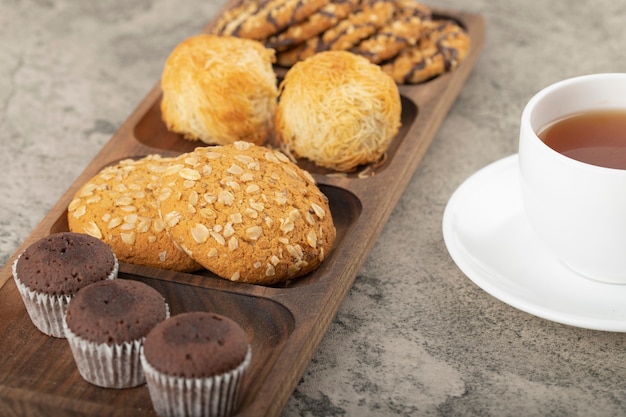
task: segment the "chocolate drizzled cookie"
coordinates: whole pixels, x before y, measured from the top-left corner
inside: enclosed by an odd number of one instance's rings
[[[328,4],[330,0],[266,0],[252,1],[248,0],[242,2],[224,14],[214,27],[211,33],[222,35],[229,35],[258,40],[262,40],[304,20],[313,13]]]
[[[365,38],[370,36],[392,19],[396,4],[390,0],[372,0],[364,3],[356,12],[319,35],[309,39],[304,43],[294,48],[278,54],[277,61],[279,65],[288,67],[316,53],[331,50],[348,50]]]
[[[415,46],[406,48],[390,61],[382,65],[383,70],[394,78],[397,83],[413,84],[423,82],[437,76],[454,69],[463,61],[468,54],[471,42],[470,37],[460,25],[450,20],[434,20],[426,23],[426,33]]]
[[[349,50],[366,58],[373,63],[379,63],[393,57],[408,46],[416,45],[418,41],[423,35],[426,29],[424,22],[431,19],[431,12],[430,8],[411,0],[399,0],[392,19],[377,32],[354,47]]]
[[[314,37],[334,26],[340,21],[344,19],[359,6],[360,0],[337,0],[331,2],[314,13],[301,22],[291,26],[282,32],[267,39],[264,43],[266,47],[273,48],[279,51],[283,51],[289,48],[302,43],[309,39]]]

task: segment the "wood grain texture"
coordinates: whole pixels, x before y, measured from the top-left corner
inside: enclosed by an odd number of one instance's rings
[[[334,249],[319,269],[286,285],[267,287],[232,282],[220,279],[207,272],[190,274],[159,270],[127,264],[121,264],[120,277],[140,280],[159,290],[170,304],[173,314],[185,311],[206,310],[226,315],[239,322],[249,335],[253,349],[253,360],[238,416],[278,416],[299,381],[388,218],[432,141],[448,111],[477,61],[484,42],[484,23],[481,16],[448,10],[436,10],[436,15],[454,18],[467,29],[472,39],[472,48],[466,60],[454,71],[419,85],[400,87],[403,108],[402,129],[392,143],[385,162],[374,170],[374,175],[360,179],[356,174],[334,176],[304,160],[299,164],[312,173],[329,199],[338,234]],[[103,167],[125,158],[150,154],[175,155],[198,146],[168,131],[160,119],[159,102],[161,93],[158,83],[150,92],[0,271],[0,395],[0,410],[8,416],[155,416],[146,386],[123,390],[105,389],[88,384],[78,374],[66,341],[48,337],[38,332],[29,319],[11,276],[11,264],[20,252],[36,240],[51,233],[67,230],[67,207],[76,190]]]

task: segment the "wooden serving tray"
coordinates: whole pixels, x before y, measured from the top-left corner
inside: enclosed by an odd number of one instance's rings
[[[328,198],[337,230],[335,248],[318,270],[285,285],[269,287],[225,281],[205,272],[188,274],[124,264],[120,268],[120,278],[140,280],[154,287],[164,295],[174,314],[186,311],[207,310],[226,315],[237,321],[246,329],[252,344],[253,356],[238,416],[278,416],[294,390],[383,227],[478,59],[484,40],[484,24],[482,16],[449,10],[436,10],[436,16],[454,18],[467,29],[472,40],[470,55],[456,70],[420,85],[399,87],[402,97],[402,129],[392,143],[385,162],[371,171],[374,175],[333,175],[302,160],[299,164],[311,172]],[[99,388],[84,381],[78,373],[66,340],[44,336],[31,323],[11,275],[11,264],[21,251],[38,239],[52,233],[67,230],[67,207],[77,189],[105,166],[129,157],[139,157],[154,153],[173,155],[192,150],[200,142],[190,142],[168,131],[161,120],[159,106],[161,91],[157,84],[0,271],[0,407],[4,416],[155,416],[146,386],[121,390]]]

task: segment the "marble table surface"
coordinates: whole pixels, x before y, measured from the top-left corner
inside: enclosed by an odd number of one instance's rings
[[[450,258],[442,236],[442,215],[450,196],[465,179],[483,166],[516,152],[520,114],[526,102],[539,89],[558,80],[587,73],[626,71],[626,2],[598,0],[591,5],[564,0],[538,1],[443,0],[426,4],[483,14],[486,24],[486,40],[481,58],[443,123],[433,143],[407,187],[310,364],[284,409],[284,416],[434,416],[595,416],[626,416],[626,334],[577,328],[538,318],[499,301],[471,282]],[[215,0],[111,0],[98,2],[73,0],[2,0],[0,7],[0,261],[3,265],[157,81],[165,58],[176,43],[201,30],[223,4]]]

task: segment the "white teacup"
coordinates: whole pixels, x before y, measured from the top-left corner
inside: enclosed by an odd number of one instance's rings
[[[522,114],[519,143],[519,157],[522,198],[527,216],[536,233],[562,262],[580,275],[606,283],[626,283],[626,170],[601,167],[574,160],[552,149],[538,137],[538,133],[549,124],[568,115],[588,111],[626,109],[626,73],[613,73],[582,76],[558,82],[538,92],[527,104]]]

